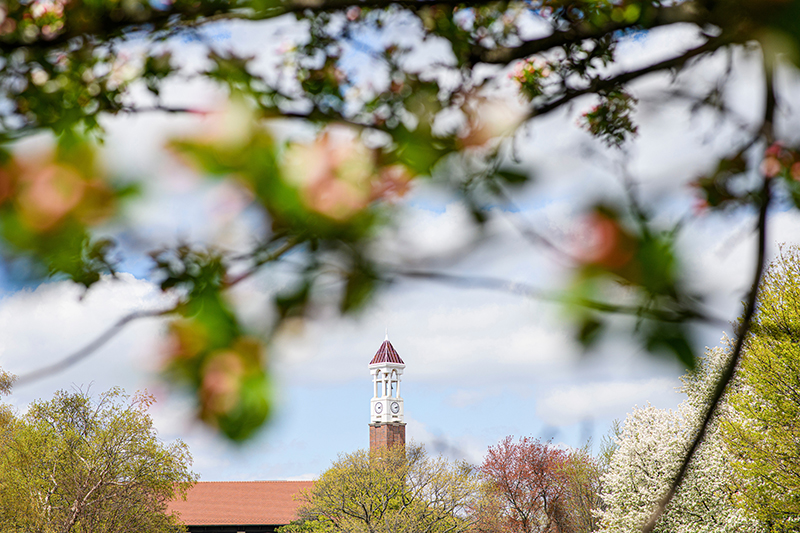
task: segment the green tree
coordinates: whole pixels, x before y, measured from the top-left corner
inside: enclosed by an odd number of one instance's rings
[[[800,531],[800,449],[797,444],[800,439],[800,330],[800,248],[784,246],[779,256],[768,268],[758,300],[758,309],[751,332],[748,336],[742,363],[737,374],[737,380],[729,401],[736,415],[726,419],[723,425],[726,441],[736,460],[733,464],[745,483],[739,497],[747,510],[767,525],[769,531]]]
[[[110,390],[93,399],[85,392],[60,392],[50,401],[33,403],[25,415],[13,421],[2,435],[0,450],[0,531],[120,533],[130,531],[170,532],[182,528],[177,518],[166,514],[167,502],[184,493],[196,480],[190,469],[191,457],[185,444],[178,442],[167,445],[159,441],[147,411],[153,398],[142,394],[129,399],[120,390]]]
[[[6,427],[13,421],[13,412],[10,407],[0,402],[0,431],[5,431]],[[10,393],[13,384],[14,376],[0,369],[0,395],[4,395]]]
[[[411,445],[406,448],[399,446],[344,454],[315,482],[314,487],[301,496],[302,505],[298,511],[300,520],[281,529],[285,533],[313,532],[382,533],[456,533],[469,531],[473,523],[470,513],[478,501],[479,484],[473,469],[464,463],[452,464],[442,457],[430,458],[421,446]]]

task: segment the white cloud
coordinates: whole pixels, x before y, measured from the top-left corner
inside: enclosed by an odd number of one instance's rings
[[[575,360],[575,350],[569,332],[564,326],[542,316],[541,306],[517,296],[497,295],[487,291],[482,292],[444,289],[433,284],[417,285],[412,284],[382,295],[379,305],[356,318],[307,323],[303,336],[293,340],[285,338],[279,346],[283,356],[280,365],[282,374],[296,383],[326,382],[339,383],[363,377],[367,364],[382,342],[384,330],[388,324],[390,338],[416,380],[471,383],[497,380],[529,382],[533,374],[547,375],[550,370],[557,371],[571,366]]]
[[[635,405],[646,401],[657,406],[673,406],[679,401],[680,397],[676,390],[680,383],[677,379],[655,378],[646,380],[593,382],[557,387],[546,392],[536,402],[536,413],[540,419],[554,426],[570,425],[585,419],[605,418],[623,415]]]
[[[0,300],[0,336],[4,339],[0,349],[0,367],[20,375],[57,361],[87,344],[130,312],[164,308],[169,302],[152,283],[139,280],[128,274],[120,274],[119,279],[105,279],[85,293],[80,287],[68,282],[45,283],[34,289],[17,292]],[[44,379],[31,388],[21,387],[18,392],[30,398],[32,389],[42,393],[57,384],[69,383],[84,384],[95,382],[100,386],[120,380],[130,384],[132,379],[126,379],[127,365],[135,361],[148,361],[155,350],[154,341],[161,326],[159,319],[142,319],[130,325],[93,355],[52,379]]]
[[[423,186],[412,196],[410,204],[405,204],[397,211],[398,219],[391,229],[385,230],[375,244],[377,257],[382,257],[392,263],[402,262],[411,263],[433,258],[444,258],[462,251],[476,240],[477,234],[475,225],[469,212],[462,204],[451,201],[445,203],[442,209],[431,210],[414,204],[414,199],[425,198],[425,192],[430,189]]]

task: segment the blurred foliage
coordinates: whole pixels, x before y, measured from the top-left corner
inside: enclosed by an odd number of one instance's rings
[[[619,147],[637,133],[637,129],[632,119],[632,112],[636,99],[623,91],[615,90],[598,92],[602,102],[584,114],[585,126],[591,134],[600,138],[609,146]]]
[[[199,418],[214,427],[233,441],[241,441],[251,436],[269,416],[271,403],[271,384],[266,368],[266,350],[261,340],[244,334],[238,320],[222,293],[225,268],[219,255],[182,246],[175,250],[164,250],[153,255],[157,270],[162,277],[161,290],[179,290],[183,299],[175,312],[182,317],[170,323],[166,353],[166,373],[177,382],[186,385],[197,397]]]
[[[102,273],[114,273],[114,261],[110,254],[115,244],[107,238],[92,238],[90,227],[97,226],[114,215],[118,204],[126,194],[125,188],[117,188],[104,177],[104,173],[96,161],[94,145],[72,134],[65,134],[60,137],[54,153],[35,158],[15,157],[5,153],[5,164],[0,172],[0,231],[6,250],[15,255],[38,258],[41,275],[63,274],[87,287],[98,281]]]
[[[268,358],[272,336],[286,324],[317,313],[322,301],[345,313],[361,309],[393,274],[375,253],[375,242],[395,220],[393,204],[420,180],[429,178],[450,189],[466,204],[478,228],[531,177],[512,153],[526,124],[551,111],[577,105],[580,125],[612,149],[625,148],[637,134],[634,82],[655,71],[678,74],[702,57],[759,43],[764,57],[768,105],[773,71],[797,63],[800,56],[800,2],[590,0],[439,2],[244,0],[33,0],[0,4],[0,242],[5,262],[22,263],[32,279],[68,278],[87,287],[119,268],[114,226],[125,223],[123,203],[137,187],[119,185],[98,160],[105,117],[123,112],[205,113],[164,98],[165,88],[188,79],[204,79],[230,96],[225,111],[207,119],[212,130],[171,141],[170,149],[200,174],[228,181],[251,199],[250,209],[266,223],[248,252],[235,254],[190,243],[153,251],[154,277],[178,299],[168,331],[165,373],[196,396],[199,417],[236,441],[249,437],[270,416],[271,392]],[[655,227],[651,214],[632,201],[586,207],[587,247],[574,261],[574,283],[562,297],[572,312],[577,339],[589,348],[610,329],[609,312],[633,316],[632,333],[645,349],[669,353],[690,368],[696,363],[690,328],[693,321],[706,320],[700,295],[690,293],[675,242],[680,229]],[[698,214],[727,207],[759,208],[767,199],[753,178],[767,178],[794,207],[800,206],[799,151],[774,139],[770,127],[757,127],[751,139],[696,183]],[[296,19],[305,36],[282,51],[282,63],[265,71],[260,57],[241,54],[208,38],[207,29],[231,23],[255,25],[280,16]],[[245,327],[228,295],[234,285],[290,257],[294,279],[271,297],[269,322],[255,332]],[[636,67],[616,61],[619,42],[654,28],[689,24],[698,30],[696,48]],[[22,148],[15,141],[45,132],[55,141],[51,151]],[[190,66],[178,59],[186,41],[206,49],[206,61]],[[306,136],[286,137],[272,119],[301,122]],[[700,107],[723,99],[725,86],[717,85],[697,97]]]
[[[626,312],[636,316],[636,326],[633,333],[650,352],[666,352],[691,369],[695,368],[696,360],[686,323],[698,315],[693,315],[702,299],[688,289],[683,279],[675,248],[675,230],[657,231],[651,228],[646,215],[639,212],[635,224],[628,223],[630,218],[605,205],[598,205],[588,217],[586,223],[588,245],[584,248],[580,268],[576,269],[575,283],[568,295],[576,319],[578,340],[587,348],[593,346],[608,329],[608,324],[600,317],[599,312]],[[619,298],[635,304],[617,306],[601,303],[611,299],[605,296],[621,286],[627,289],[627,298]]]

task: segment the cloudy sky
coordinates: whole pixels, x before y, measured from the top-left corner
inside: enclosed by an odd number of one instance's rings
[[[509,293],[405,279],[384,289],[369,308],[356,317],[323,316],[282,332],[269,353],[277,391],[273,420],[253,442],[237,448],[193,421],[191,401],[157,378],[164,322],[148,318],[134,323],[94,355],[64,372],[16,389],[7,400],[22,410],[33,399],[50,397],[55,390],[73,387],[147,389],[159,398],[152,414],[163,440],[181,438],[189,444],[202,480],[296,479],[314,477],[339,454],[367,446],[371,381],[367,366],[387,333],[406,364],[403,386],[408,437],[450,457],[479,462],[487,447],[508,435],[537,437],[568,446],[580,446],[590,438],[597,444],[615,419],[622,419],[637,404],[673,408],[683,399],[676,390],[682,370],[672,361],[645,354],[623,338],[615,336],[587,355],[573,341],[562,308]],[[418,262],[436,258],[436,269],[467,275],[492,276],[547,289],[557,287],[570,276],[563,259],[529,243],[520,230],[530,226],[562,243],[574,239],[581,209],[598,198],[622,198],[621,168],[639,183],[641,197],[657,206],[658,218],[668,224],[691,213],[693,198],[686,184],[713,164],[714,157],[728,152],[742,134],[737,124],[716,122],[713,116],[689,113],[683,104],[660,106],[669,77],[656,75],[634,86],[639,99],[640,138],[622,152],[605,150],[574,125],[579,108],[545,117],[519,138],[520,155],[537,176],[534,184],[517,194],[514,209],[496,209],[484,235],[477,234],[468,214],[453,198],[431,186],[419,185],[399,208],[401,224],[386,233],[384,254]],[[181,239],[235,248],[249,241],[253,226],[241,212],[247,200],[225,183],[201,183],[160,147],[169,136],[208,126],[206,119],[149,115],[108,119],[107,162],[115,171],[132,176],[153,175],[145,200],[126,215],[141,239],[169,243]],[[77,350],[128,312],[164,306],[163,298],[149,279],[147,261],[133,254],[119,279],[104,281],[84,295],[68,283],[45,283],[35,287],[7,287],[0,302],[0,367],[20,375]],[[727,322],[736,318],[752,272],[753,213],[731,213],[695,218],[680,237],[682,257],[695,287],[710,295],[708,306]],[[222,40],[238,39],[235,47],[258,50],[265,69],[279,62],[279,48],[296,33],[291,24],[279,20],[259,27],[216,27],[211,34]],[[692,30],[680,28],[631,38],[623,47],[621,64],[626,67],[671,54],[692,44]],[[731,103],[742,122],[754,121],[759,112],[758,67],[740,52]],[[251,326],[257,329],[270,295],[281,282],[266,274],[238,287],[232,296]],[[770,222],[771,254],[779,242],[798,242],[800,220],[794,212],[775,211]],[[210,106],[221,101],[207,86],[174,86],[166,94],[185,105]],[[689,73],[693,88],[713,81],[724,65],[711,59]],[[719,326],[696,329],[697,346],[715,346],[725,331]],[[181,43],[188,62],[194,43]]]

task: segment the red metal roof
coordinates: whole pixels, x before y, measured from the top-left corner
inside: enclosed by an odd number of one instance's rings
[[[387,363],[405,364],[387,338],[382,344],[370,363],[370,365],[380,363]]]
[[[167,513],[173,512],[179,515],[180,520],[187,525],[286,525],[296,518],[296,512],[301,503],[296,497],[303,490],[311,489],[314,481],[252,481],[250,482],[198,482],[189,490],[186,501],[178,499],[169,503]]]

